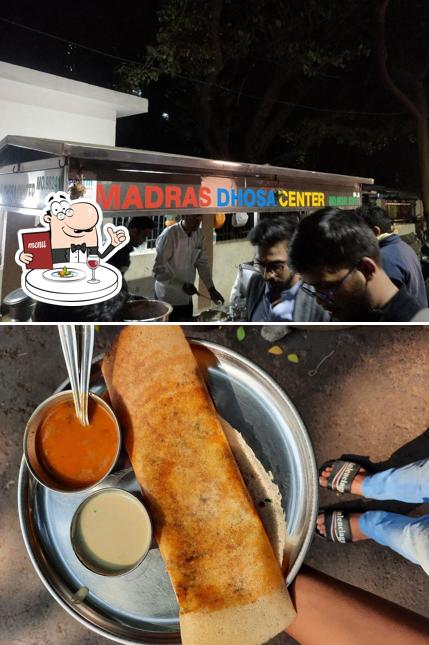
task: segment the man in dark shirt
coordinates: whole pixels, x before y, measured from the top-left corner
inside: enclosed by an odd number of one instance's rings
[[[378,240],[383,269],[398,288],[405,287],[407,291],[417,302],[422,307],[427,307],[428,303],[425,282],[419,260],[413,249],[402,240],[400,236],[392,232],[392,226],[390,218],[384,209],[373,205],[369,205],[357,209],[357,214],[361,216],[374,233]]]
[[[144,242],[150,234],[154,227],[154,223],[152,217],[133,217],[127,226],[131,240],[107,261],[122,272],[123,275],[128,269],[130,265],[130,253]]]
[[[332,313],[333,319],[346,322],[403,322],[412,321],[417,315],[419,321],[429,320],[429,310],[421,307],[414,298],[409,295],[404,287],[398,288],[390,279],[381,266],[380,252],[377,239],[359,215],[352,211],[343,211],[332,208],[326,208],[313,213],[302,220],[291,243],[290,258],[292,266],[302,275],[305,289],[307,284],[313,288],[313,292],[319,303],[326,309]]]
[[[256,270],[249,280],[246,297],[247,313],[247,319],[252,322],[275,322],[298,321],[323,322],[329,319],[327,313],[319,306],[314,298],[301,288],[302,284],[300,276],[289,266],[288,251],[289,244],[296,228],[296,223],[292,217],[287,215],[271,216],[260,221],[251,231],[249,235],[249,240],[256,249],[256,257],[254,263]]]

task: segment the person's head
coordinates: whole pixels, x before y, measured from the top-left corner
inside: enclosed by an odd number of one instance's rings
[[[374,205],[367,205],[356,209],[356,212],[372,230],[377,237],[382,234],[391,233],[392,231],[392,222],[386,211],[382,208]]]
[[[289,244],[296,228],[296,223],[293,219],[289,219],[287,215],[279,216],[267,217],[261,220],[249,233],[249,239],[252,245],[256,247],[256,252],[255,263],[260,269],[265,280],[274,288],[286,288],[290,285],[295,273],[291,268],[289,264]]]
[[[192,214],[188,215],[181,215],[181,221],[184,228],[188,233],[192,233],[198,229],[201,223],[202,219],[202,215]]]
[[[71,243],[80,244],[85,242],[87,246],[92,247],[98,246],[98,239],[96,226],[99,220],[99,213],[93,204],[89,202],[70,202],[66,194],[58,193],[51,198],[48,205],[49,209],[43,216],[43,221],[50,225],[51,237],[51,244],[52,248],[68,248]]]
[[[152,218],[148,217],[135,217],[130,220],[127,227],[129,231],[130,237],[130,242],[132,246],[137,247],[141,245],[147,238],[150,234],[154,228],[154,223]]]
[[[312,285],[319,303],[339,320],[362,320],[371,307],[370,290],[375,284],[382,272],[378,242],[374,234],[360,217],[353,211],[344,211],[332,208],[325,208],[309,215],[300,222],[290,246],[290,260],[292,265],[302,276],[304,283]]]
[[[86,192],[86,189],[84,185],[80,182],[75,182],[70,186],[69,191],[70,198],[71,200],[75,200],[83,198]]]

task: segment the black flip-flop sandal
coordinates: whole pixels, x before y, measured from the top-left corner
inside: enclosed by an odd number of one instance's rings
[[[345,544],[353,542],[349,518],[349,514],[340,510],[334,511],[322,511],[318,514],[323,514],[325,518],[326,535],[320,533],[316,525],[316,535],[330,542]]]
[[[351,492],[351,484],[362,467],[361,465],[354,462],[341,460],[331,460],[324,463],[319,470],[319,478],[323,471],[328,467],[332,467],[332,472],[328,479],[327,489],[344,494]]]

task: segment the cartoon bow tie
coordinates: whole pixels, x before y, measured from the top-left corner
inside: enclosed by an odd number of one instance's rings
[[[84,254],[87,250],[87,246],[86,243],[81,243],[83,244],[71,244],[71,252],[74,252],[79,250],[83,252]]]

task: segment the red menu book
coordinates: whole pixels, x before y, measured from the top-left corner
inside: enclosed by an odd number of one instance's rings
[[[25,253],[31,253],[33,256],[33,260],[25,266],[30,269],[52,269],[53,265],[51,252],[50,233],[36,230],[34,232],[24,233],[22,235],[23,244]]]

